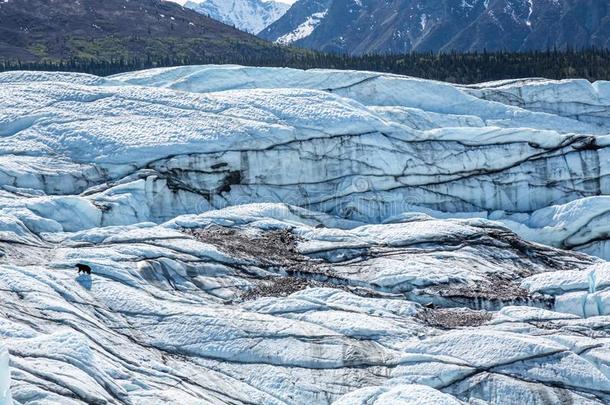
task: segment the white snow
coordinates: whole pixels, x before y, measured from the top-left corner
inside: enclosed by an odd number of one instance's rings
[[[187,1],[183,2],[184,6],[222,22],[253,34],[257,34],[284,15],[292,3],[291,0],[201,0],[197,1]]]
[[[306,38],[311,35],[316,28],[323,20],[326,17],[328,10],[322,12],[314,13],[310,16],[302,23],[292,31],[279,37],[275,42],[286,45],[290,44],[302,39]]]

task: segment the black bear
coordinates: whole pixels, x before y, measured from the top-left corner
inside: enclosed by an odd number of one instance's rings
[[[82,273],[91,274],[91,267],[87,265],[78,263],[76,266],[78,270],[78,274]]]

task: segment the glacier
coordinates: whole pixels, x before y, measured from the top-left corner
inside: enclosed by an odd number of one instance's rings
[[[166,68],[127,73],[105,78],[76,73],[0,72],[0,334],[0,393],[11,403],[111,404],[204,403],[292,404],[451,403],[603,404],[610,402],[610,131],[610,83],[579,80],[524,79],[464,86],[373,72],[244,67],[231,65]],[[90,264],[93,275],[77,275],[76,263]]]

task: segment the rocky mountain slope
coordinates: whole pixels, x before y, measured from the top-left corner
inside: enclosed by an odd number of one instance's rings
[[[202,2],[191,1],[185,2],[185,7],[189,8],[214,19],[235,27],[241,30],[255,34],[263,30],[281,17],[290,7],[287,3],[274,1],[254,0],[207,0]]]
[[[260,36],[267,39],[325,51],[342,52],[353,54],[378,53],[402,53],[412,51],[484,51],[507,50],[514,51],[537,50],[593,47],[610,47],[610,7],[607,2],[594,0],[471,0],[459,2],[451,0],[301,0],[281,18],[262,32]]]
[[[68,60],[75,57],[100,61],[127,60],[136,57],[143,59],[152,58],[156,59],[195,58],[205,56],[222,55],[228,58],[243,54],[262,54],[269,51],[277,52],[270,45],[259,39],[171,2],[156,0],[86,0],[74,1],[52,0],[5,0],[0,3],[0,60],[38,61],[43,60]]]
[[[364,404],[379,403],[463,404],[467,403],[604,404],[610,401],[609,343],[610,281],[608,225],[610,221],[610,86],[608,82],[524,80],[464,86],[369,72],[204,66],[139,71],[108,78],[78,74],[14,72],[0,74],[0,249],[0,315],[2,343],[10,352],[11,394],[16,403],[167,403]],[[0,350],[0,395],[7,383],[6,363]],[[91,265],[92,275],[76,275],[76,263]]]

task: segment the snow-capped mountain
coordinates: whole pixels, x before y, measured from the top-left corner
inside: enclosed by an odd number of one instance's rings
[[[186,1],[185,6],[219,21],[245,31],[256,34],[264,29],[280,18],[291,6],[285,2],[281,2],[272,0],[206,0],[202,1]]]
[[[607,1],[589,0],[426,0],[301,0],[280,19],[260,33],[262,38],[283,43],[289,42],[301,46],[326,51],[347,52],[353,54],[376,53],[399,53],[411,51],[439,51],[510,50],[517,51],[555,48],[610,47],[610,6]]]
[[[394,75],[367,72],[219,66],[190,66],[139,71],[106,78],[74,73],[14,72],[0,73],[0,402],[21,404],[320,404],[353,405],[376,404],[541,404],[610,404],[610,263],[610,126],[610,82],[529,79],[461,86]],[[75,264],[90,265],[93,274],[77,275]]]

